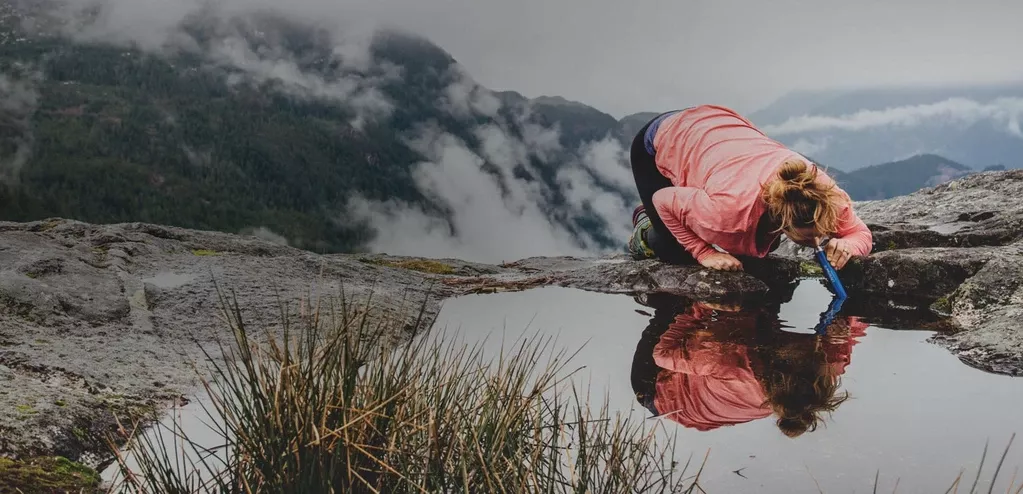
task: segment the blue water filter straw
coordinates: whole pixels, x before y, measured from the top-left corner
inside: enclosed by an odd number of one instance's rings
[[[818,245],[815,249],[815,256],[824,273],[825,278],[830,286],[835,296],[843,299],[848,298],[844,287],[838,276],[837,272],[828,260],[824,249]]]

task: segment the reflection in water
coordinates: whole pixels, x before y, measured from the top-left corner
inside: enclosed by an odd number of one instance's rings
[[[647,298],[646,304],[655,310],[637,345],[631,373],[632,385],[638,401],[654,415],[672,420],[688,428],[704,431],[774,416],[779,430],[788,437],[795,437],[816,429],[826,415],[836,410],[849,396],[840,390],[840,377],[851,360],[852,349],[868,326],[855,317],[841,315],[833,318],[823,335],[786,332],[779,316],[780,302],[745,308],[688,301],[668,296]]]
[[[550,350],[571,353],[572,382],[596,401],[606,396],[608,408],[634,421],[649,418],[657,437],[677,439],[679,466],[710,456],[700,480],[708,492],[873,492],[876,475],[882,492],[921,492],[944,492],[961,472],[970,486],[980,470],[977,492],[985,492],[1011,433],[1023,431],[1023,379],[986,373],[963,364],[945,348],[929,343],[934,316],[925,311],[901,311],[888,306],[886,300],[848,299],[822,336],[814,330],[833,297],[820,282],[806,279],[761,307],[745,306],[741,312],[666,296],[637,298],[550,287],[491,295],[472,295],[446,300],[433,330],[458,334],[496,358],[508,351],[509,343],[538,334],[554,338]],[[1014,479],[1019,488],[1023,455],[1017,437],[994,486],[995,492],[1005,492]],[[777,422],[785,415],[800,419],[788,430],[803,431],[795,440],[785,435]],[[990,447],[982,470],[979,463],[986,444]]]
[[[1017,438],[1003,464],[998,460],[1012,432],[1023,432],[1023,379],[986,373],[965,365],[946,349],[927,342],[932,314],[914,311],[894,312],[881,301],[849,299],[821,337],[814,328],[832,297],[820,283],[805,280],[764,305],[741,308],[699,304],[669,296],[631,297],[552,287],[489,295],[470,295],[446,300],[432,331],[458,335],[496,359],[510,350],[509,342],[539,334],[553,337],[550,352],[566,349],[571,356],[572,382],[596,400],[606,393],[609,409],[635,421],[654,415],[666,426],[652,428],[659,438],[676,438],[678,465],[710,455],[700,479],[707,492],[873,492],[878,477],[883,492],[945,492],[962,471],[961,493],[980,474],[976,492],[988,492],[995,468],[1002,467],[994,492],[1016,492],[1023,474],[1023,452]],[[191,432],[202,435],[201,425],[192,417]],[[988,446],[983,469],[978,462]]]

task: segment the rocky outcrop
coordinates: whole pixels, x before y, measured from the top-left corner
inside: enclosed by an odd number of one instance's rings
[[[203,360],[198,348],[227,334],[218,317],[220,292],[233,296],[249,319],[276,317],[283,301],[296,311],[300,301],[340,293],[357,302],[371,296],[379,308],[405,319],[405,337],[433,321],[444,298],[469,293],[486,293],[551,285],[622,294],[666,292],[704,300],[735,300],[776,293],[799,276],[810,256],[787,245],[767,260],[744,259],[745,273],[714,272],[697,266],[671,266],[655,261],[633,261],[623,256],[589,259],[565,257],[525,259],[499,266],[448,259],[415,259],[378,255],[318,255],[256,238],[143,224],[95,225],[58,219],[29,223],[0,223],[0,456],[63,456],[94,465],[110,459],[87,454],[105,452],[104,435],[116,428],[115,416],[161,407],[191,392],[197,383],[192,363]],[[1023,371],[1023,212],[1023,171],[984,173],[893,200],[858,204],[858,212],[875,228],[875,254],[853,262],[841,274],[853,296],[845,310],[868,312],[887,324],[912,328],[944,324],[934,313],[943,313],[957,330],[934,338],[973,366],[1013,375]]]
[[[115,414],[122,418],[169,403],[190,392],[197,383],[191,362],[202,361],[199,345],[226,335],[218,317],[220,294],[233,295],[248,316],[276,317],[282,300],[297,308],[297,301],[341,293],[357,303],[372,294],[375,306],[406,319],[406,331],[432,323],[444,298],[461,294],[517,290],[544,285],[557,285],[610,293],[667,292],[704,299],[763,296],[777,280],[792,280],[798,271],[798,263],[787,260],[749,262],[748,272],[740,275],[713,272],[694,266],[669,266],[653,261],[635,262],[621,256],[603,259],[535,258],[498,266],[451,260],[425,260],[384,256],[320,255],[249,237],[140,224],[96,225],[56,219],[24,224],[0,223],[0,456],[61,455],[78,461],[84,453],[105,451],[105,434],[116,429]],[[416,318],[421,307],[426,311],[422,321]]]
[[[875,254],[860,262],[859,284],[875,292],[922,295],[935,298],[934,310],[950,315],[957,331],[940,335],[933,339],[953,350],[965,363],[990,371],[1023,376],[1023,170],[976,174],[892,200],[863,203],[857,207],[865,221],[880,226],[875,243]]]

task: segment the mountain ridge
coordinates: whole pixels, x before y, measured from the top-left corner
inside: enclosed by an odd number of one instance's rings
[[[873,163],[896,161],[912,155],[937,154],[976,169],[1002,165],[1010,169],[1023,167],[1019,157],[1023,152],[1023,135],[1019,123],[1023,117],[1023,81],[985,84],[953,84],[916,87],[904,86],[888,86],[853,89],[791,92],[749,115],[750,119],[773,137],[800,152],[811,153],[842,169],[851,170]]]
[[[908,194],[924,188],[933,186],[979,172],[965,165],[934,154],[920,154],[901,160],[866,166],[849,172],[839,171],[835,174],[835,169],[828,169],[831,175],[850,196],[855,201],[888,199]]]
[[[418,218],[408,233],[482,239],[482,226],[466,208],[518,222],[538,235],[559,237],[553,248],[569,252],[617,249],[627,227],[629,205],[634,195],[624,178],[620,155],[600,147],[618,121],[597,110],[549,99],[527,105],[501,104],[511,94],[495,93],[475,82],[447,52],[425,38],[393,30],[376,31],[364,53],[348,56],[353,47],[332,45],[331,34],[263,14],[241,19],[204,19],[185,28],[195,48],[159,53],[111,43],[73,41],[59,36],[16,34],[0,45],[0,68],[12,77],[17,68],[34,64],[43,77],[31,83],[31,126],[2,133],[4,158],[32,149],[0,192],[0,212],[6,220],[25,221],[57,216],[98,223],[138,221],[231,232],[263,228],[302,248],[325,252],[366,249],[397,218]],[[470,180],[476,185],[453,191],[442,184],[444,176]],[[17,32],[18,21],[5,17],[5,32]],[[466,192],[473,195],[470,206],[455,203]],[[495,203],[490,188],[504,201]]]

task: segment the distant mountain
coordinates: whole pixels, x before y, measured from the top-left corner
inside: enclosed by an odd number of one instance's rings
[[[903,160],[864,167],[847,173],[836,169],[829,169],[828,172],[854,200],[870,200],[885,199],[908,194],[923,188],[937,185],[976,172],[972,168],[937,155],[923,154]]]
[[[0,220],[25,221],[57,216],[97,223],[138,221],[228,232],[269,232],[295,246],[325,252],[360,250],[382,235],[401,247],[434,238],[455,246],[476,242],[482,252],[500,256],[499,248],[517,241],[525,248],[567,249],[570,253],[620,247],[635,200],[621,156],[586,147],[616,132],[618,120],[590,107],[551,96],[530,101],[514,93],[496,93],[476,83],[448,53],[426,39],[393,31],[380,31],[365,44],[346,45],[334,33],[267,11],[227,17],[196,13],[183,21],[175,38],[188,42],[155,51],[129,43],[73,40],[46,26],[46,14],[38,2],[0,1]],[[486,244],[502,232],[508,241]],[[24,5],[37,9],[26,15]]]
[[[1023,167],[1023,132],[1019,123],[1023,118],[1023,83],[978,86],[876,88],[853,90],[801,91],[784,96],[763,109],[750,114],[749,118],[769,135],[801,152],[815,155],[835,167],[850,171],[872,163],[891,162],[922,154],[936,154],[977,169],[1000,164],[1010,168]]]
[[[609,137],[616,137],[619,122],[612,116],[588,105],[558,96],[542,96],[530,99],[514,91],[496,92],[506,106],[528,108],[534,117],[533,121],[546,127],[559,129],[564,145],[574,147],[589,141],[599,141]]]
[[[660,113],[655,112],[641,112],[624,117],[618,122],[619,134],[623,138],[623,143],[627,146],[631,145],[632,140],[643,126],[644,126]]]

